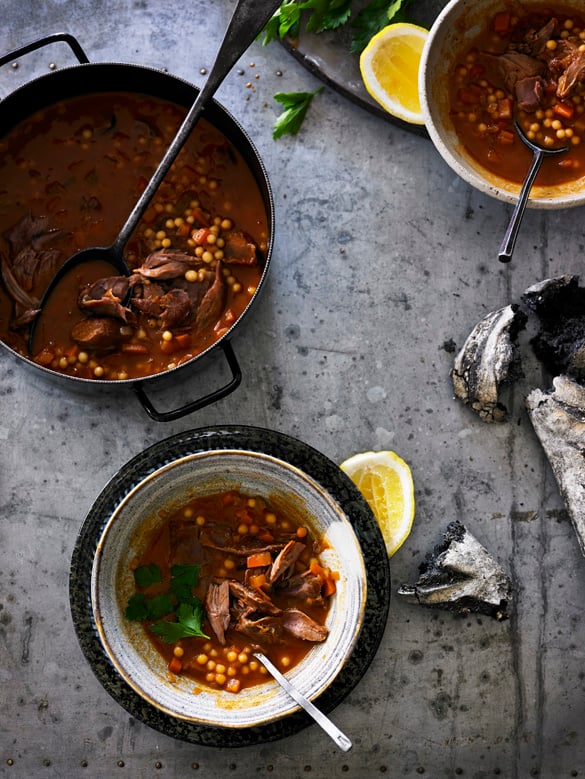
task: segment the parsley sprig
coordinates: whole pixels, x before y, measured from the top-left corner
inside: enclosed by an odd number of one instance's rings
[[[201,627],[205,614],[201,600],[192,593],[199,579],[200,565],[176,565],[171,568],[171,577],[168,592],[152,594],[146,592],[136,592],[129,598],[125,611],[126,618],[132,621],[155,622],[150,627],[151,631],[168,643],[174,643],[182,638],[198,636],[208,638]],[[155,564],[138,567],[134,572],[134,579],[137,587],[145,591],[162,582],[162,575],[159,567]]]
[[[315,95],[322,91],[323,87],[319,87],[314,92],[276,93],[273,98],[284,106],[284,110],[277,118],[273,127],[273,138],[277,139],[286,134],[296,134],[299,130],[309,107]]]
[[[329,30],[334,30],[349,23],[352,29],[351,52],[359,54],[365,47],[373,35],[390,23],[407,20],[405,12],[407,7],[414,0],[372,0],[352,18],[352,0],[284,0],[263,29],[263,41],[264,45],[287,36],[294,38],[299,34],[304,19],[306,19],[305,28],[308,32],[319,33]]]

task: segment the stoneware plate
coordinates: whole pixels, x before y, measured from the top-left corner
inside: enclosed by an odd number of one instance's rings
[[[181,457],[155,471],[129,492],[111,516],[98,543],[91,578],[92,607],[96,624],[105,652],[127,684],[158,708],[170,715],[193,722],[221,727],[239,728],[263,724],[283,717],[298,709],[298,705],[271,679],[263,684],[248,688],[235,695],[227,691],[201,687],[193,694],[194,682],[180,675],[176,683],[169,682],[166,662],[152,646],[140,623],[130,622],[124,617],[125,605],[135,589],[132,562],[148,547],[150,538],[167,516],[195,498],[235,490],[251,496],[260,496],[287,515],[298,516],[327,547],[321,555],[322,562],[341,576],[327,617],[328,637],[324,642],[314,644],[306,657],[287,674],[290,681],[310,701],[323,692],[338,674],[354,646],[362,624],[367,589],[364,563],[355,533],[341,508],[317,482],[283,460],[261,453],[236,450],[216,450]]]
[[[142,495],[173,501],[163,488],[161,493],[154,475],[162,470],[176,470],[176,484],[185,487],[194,461],[211,462],[218,452],[238,459],[250,473],[250,467],[272,469],[276,460],[287,464],[289,476],[296,470],[308,476],[301,499],[328,503],[329,524],[352,546],[364,562],[365,589],[352,585],[347,591],[353,604],[349,611],[361,610],[362,621],[353,639],[340,635],[341,650],[348,658],[325,683],[315,681],[313,672],[305,677],[300,666],[294,679],[324,712],[329,712],[351,691],[363,676],[377,651],[386,623],[390,601],[390,579],[389,566],[382,537],[369,508],[359,492],[337,465],[306,444],[277,432],[251,427],[227,426],[201,429],[182,433],[157,443],[127,463],[106,486],[88,513],[75,545],[70,574],[70,601],[74,624],[83,652],[101,684],[130,714],[163,733],[193,743],[214,746],[243,746],[275,740],[298,731],[312,722],[305,713],[283,699],[274,684],[265,685],[263,721],[253,717],[221,727],[183,711],[177,716],[170,713],[178,706],[172,695],[161,703],[159,690],[151,689],[145,696],[142,672],[135,676],[138,660],[123,656],[129,649],[119,620],[104,619],[104,614],[115,614],[117,603],[106,601],[112,598],[115,567],[103,566],[109,543],[122,554],[125,543],[123,526],[120,534],[106,528],[114,515],[128,520]],[[331,613],[330,619],[348,629],[344,619]],[[123,665],[133,669],[132,674],[120,672]],[[244,715],[234,710],[234,719]]]

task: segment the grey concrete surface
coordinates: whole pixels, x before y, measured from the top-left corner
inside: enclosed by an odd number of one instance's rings
[[[326,88],[315,100],[300,134],[273,141],[270,129],[279,110],[274,92],[316,89],[320,82],[279,46],[255,43],[217,95],[253,137],[268,170],[275,194],[277,233],[270,278],[258,306],[232,342],[245,373],[240,389],[219,403],[179,421],[162,425],[149,420],[132,395],[79,395],[32,374],[3,350],[0,356],[0,777],[33,777],[297,777],[369,779],[376,777],[572,777],[585,775],[585,621],[585,565],[553,479],[523,407],[525,393],[548,382],[526,348],[530,333],[522,334],[526,373],[510,397],[511,419],[506,425],[487,426],[452,398],[450,340],[458,346],[485,313],[516,299],[527,286],[551,275],[581,271],[584,245],[583,210],[527,213],[512,265],[500,266],[496,255],[511,209],[472,190],[448,170],[428,140],[392,126]],[[419,564],[450,520],[460,518],[513,577],[515,594],[510,621],[458,617],[393,600],[383,642],[363,680],[331,716],[354,741],[353,751],[342,755],[315,725],[278,742],[234,750],[195,746],[163,735],[130,717],[100,686],[78,647],[68,605],[68,568],[77,533],[90,506],[108,480],[126,461],[154,442],[183,430],[219,423],[260,425],[296,436],[338,462],[359,451],[391,447],[412,465],[418,509],[412,535],[391,561],[393,589],[416,578]],[[232,2],[129,0],[4,0],[1,11],[0,53],[42,35],[64,29],[76,35],[93,61],[140,62],[200,83],[227,21]],[[64,47],[0,69],[1,95],[48,68],[72,63]],[[222,368],[213,366],[166,392],[168,405],[218,381]]]

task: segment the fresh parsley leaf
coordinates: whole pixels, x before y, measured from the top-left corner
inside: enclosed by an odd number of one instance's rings
[[[313,92],[280,93],[274,94],[274,99],[283,105],[285,110],[277,117],[273,129],[273,138],[277,139],[286,134],[296,134],[299,130],[314,96],[322,91],[323,87],[319,87]]]
[[[264,36],[262,45],[266,45],[272,41],[282,39],[289,34],[293,37],[297,36],[300,26],[301,14],[305,3],[298,3],[297,0],[287,0],[278,8],[263,29]]]
[[[350,51],[355,54],[360,54],[375,34],[389,24],[408,20],[405,12],[407,7],[412,0],[373,0],[360,11],[352,22],[353,34]]]
[[[199,578],[200,565],[174,565],[171,569],[171,574],[170,591],[176,598],[179,603],[193,603],[193,598],[192,588],[196,586]]]
[[[349,20],[351,12],[351,0],[313,0],[304,4],[305,8],[310,7],[312,12],[308,19],[306,26],[306,31],[317,33],[335,29],[344,24]]]
[[[154,597],[147,602],[148,613],[146,619],[153,620],[160,619],[160,618],[169,614],[173,611],[175,604],[170,594],[165,593]]]
[[[162,575],[159,566],[153,563],[147,566],[141,566],[134,571],[134,577],[136,585],[141,588],[147,588],[155,583],[160,583],[162,580]]]
[[[192,606],[185,603],[181,603],[176,612],[178,622],[162,621],[156,622],[151,628],[153,633],[163,639],[167,643],[174,643],[183,638],[192,637],[197,637],[210,638],[206,634],[202,632],[201,625],[204,614],[203,606],[199,600]]]
[[[164,594],[149,598],[143,593],[136,593],[129,598],[125,611],[126,618],[133,621],[156,620],[171,613],[175,606],[175,602],[169,594]]]
[[[136,593],[129,598],[125,611],[125,616],[128,620],[135,621],[142,621],[146,619],[148,615],[147,599],[145,594],[141,593]]]

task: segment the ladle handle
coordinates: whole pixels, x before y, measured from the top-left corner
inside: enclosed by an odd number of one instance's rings
[[[188,138],[197,122],[203,110],[233,66],[253,42],[283,0],[239,0],[236,6],[227,30],[206,81],[162,159],[113,244],[113,248],[120,254],[150,203],[153,197]]]
[[[499,251],[499,261],[503,263],[509,263],[511,260],[523,215],[530,192],[535,179],[539,171],[545,155],[543,151],[539,149],[534,149],[533,159],[529,170],[522,187],[515,207]]]

